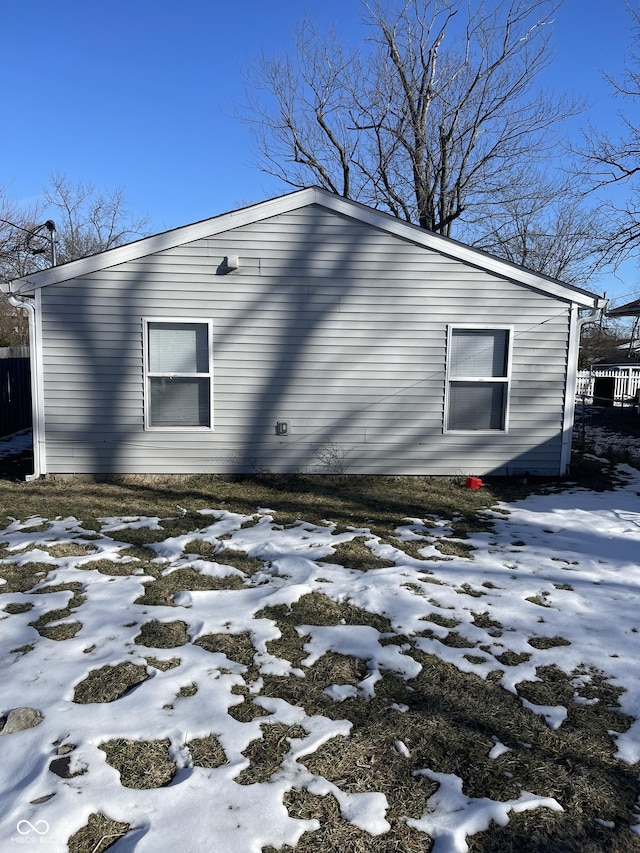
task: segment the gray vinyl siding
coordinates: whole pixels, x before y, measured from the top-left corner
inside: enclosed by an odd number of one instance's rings
[[[331,448],[345,458],[345,470],[355,473],[420,474],[559,473],[570,303],[424,248],[363,223],[315,205],[42,289],[43,373],[46,418],[47,470],[51,473],[162,473],[254,471],[327,471],[318,448]],[[142,317],[213,320],[214,429],[181,432],[144,429]],[[443,433],[447,326],[458,323],[510,325],[514,331],[509,433],[473,434]],[[240,270],[223,276],[215,272],[226,255],[239,255]],[[279,420],[291,423],[288,437],[274,434]]]

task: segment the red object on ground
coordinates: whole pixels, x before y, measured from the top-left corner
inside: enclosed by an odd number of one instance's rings
[[[475,477],[468,477],[466,480],[466,487],[470,489],[479,489],[485,485],[481,478]]]

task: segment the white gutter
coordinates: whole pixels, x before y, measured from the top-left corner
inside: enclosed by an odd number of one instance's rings
[[[34,470],[32,474],[26,476],[26,481],[33,481],[46,473],[46,463],[44,425],[44,413],[43,402],[44,398],[42,377],[41,340],[36,304],[39,294],[34,299],[23,296],[19,296],[9,292],[7,296],[8,302],[13,307],[27,310],[29,326],[32,411],[33,449],[33,458]]]
[[[599,322],[608,300],[598,299],[589,315],[582,317],[578,317],[578,306],[574,303],[570,309],[570,329],[568,346],[567,375],[562,436],[562,443],[560,467],[560,477],[568,473],[570,463],[575,412],[575,397],[577,384],[578,361],[580,340],[582,327],[588,323]]]

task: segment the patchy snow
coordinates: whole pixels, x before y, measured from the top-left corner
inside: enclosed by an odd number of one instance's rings
[[[37,727],[0,738],[0,849],[42,837],[51,851],[66,851],[68,837],[84,826],[93,811],[132,825],[132,831],[114,846],[116,851],[201,850],[260,852],[263,846],[295,845],[305,831],[317,828],[317,821],[290,818],[282,799],[290,789],[335,795],[344,819],[374,836],[388,832],[388,802],[382,793],[352,793],[308,770],[301,761],[333,737],[349,738],[351,721],[313,716],[283,700],[260,695],[260,679],[247,686],[244,665],[190,643],[172,649],[150,649],[134,643],[145,621],[185,622],[191,641],[209,633],[250,636],[260,673],[303,678],[306,668],[332,650],[364,659],[368,674],[357,686],[333,684],[326,691],[338,704],[351,696],[372,697],[384,671],[411,680],[421,665],[375,628],[363,625],[299,626],[307,657],[299,668],[269,652],[268,642],[281,636],[275,621],[257,614],[264,608],[294,603],[312,591],[389,619],[392,634],[414,637],[415,646],[481,678],[502,669],[502,686],[513,693],[520,681],[535,680],[537,667],[553,664],[568,674],[584,671],[574,679],[575,702],[585,702],[592,671],[601,671],[623,690],[620,709],[635,720],[628,730],[614,735],[618,756],[630,764],[640,760],[640,500],[640,472],[619,465],[620,486],[609,493],[570,488],[487,512],[494,530],[472,535],[473,558],[444,556],[433,546],[452,519],[404,519],[397,538],[419,543],[422,555],[439,557],[425,564],[359,527],[338,534],[333,526],[299,523],[283,530],[265,507],[251,516],[203,507],[199,540],[259,557],[265,565],[236,589],[182,591],[171,608],[135,603],[144,591],[145,573],[106,575],[84,565],[98,559],[135,564],[116,534],[127,528],[162,529],[163,519],[128,516],[103,518],[99,538],[75,518],[12,520],[0,533],[6,563],[18,565],[39,561],[52,567],[45,585],[81,582],[84,601],[67,620],[83,623],[75,637],[58,642],[41,637],[30,624],[42,614],[67,605],[71,590],[3,594],[2,606],[31,604],[29,612],[0,611],[1,716],[22,705],[40,710],[45,718]],[[425,768],[416,771],[440,785],[421,817],[406,822],[434,839],[436,853],[464,853],[468,837],[527,809],[563,810],[556,799],[527,793],[504,803],[462,794],[463,778]],[[178,770],[169,786],[144,791],[124,787],[99,745],[113,738],[141,740],[169,739]],[[86,705],[74,702],[74,688],[94,670],[125,661],[147,667],[145,654],[160,659],[180,658],[179,666],[163,671],[148,666],[149,678],[115,702]],[[242,785],[235,780],[250,762],[242,753],[269,722],[301,727],[305,735],[291,738],[280,767],[267,782]],[[239,570],[184,552],[195,533],[168,538],[152,546],[163,575],[185,566],[211,576],[243,575]],[[330,562],[335,545],[364,535],[372,551],[395,564],[365,573]],[[193,766],[186,743],[214,733],[229,762],[212,770]],[[237,689],[247,687],[266,715],[241,723],[228,712],[244,700]],[[449,630],[430,620],[433,636],[418,636],[432,615],[454,620],[466,647],[442,644]],[[568,709],[535,705],[522,699],[522,705],[554,728],[562,727]],[[70,770],[79,774],[62,779],[48,770],[59,745],[72,744]],[[91,555],[54,557],[44,549],[64,543],[91,546]],[[498,633],[474,623],[478,609],[509,629]],[[503,667],[496,658],[508,652],[529,656],[513,666]],[[507,749],[496,736],[489,757],[496,758]],[[182,687],[197,684],[197,694],[177,697]],[[398,754],[411,758],[405,743],[395,741]]]
[[[616,408],[592,409],[588,405],[584,411],[580,405],[577,410],[578,421],[574,428],[574,445],[578,444],[590,449],[596,454],[619,459],[623,459],[636,466],[640,463],[640,438],[638,434],[640,427],[640,416],[636,416],[630,422],[628,412]],[[622,431],[618,431],[617,427],[620,423],[624,424]]]
[[[511,749],[502,743],[500,741],[496,736],[492,736],[495,746],[491,748],[489,754],[489,758],[494,759],[498,758],[502,755],[511,751]]]
[[[501,826],[508,824],[510,811],[517,812],[538,808],[547,808],[557,811],[562,811],[561,806],[552,798],[537,797],[525,791],[517,800],[498,802],[483,798],[469,798],[462,793],[462,780],[455,775],[439,773],[428,770],[420,770],[416,775],[426,776],[439,784],[438,791],[428,800],[426,809],[422,818],[418,820],[408,819],[408,825],[428,833],[435,841],[432,853],[467,853],[468,849],[466,838],[489,828],[492,821]]]

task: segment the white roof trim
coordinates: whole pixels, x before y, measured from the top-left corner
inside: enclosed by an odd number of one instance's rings
[[[59,266],[40,271],[0,286],[2,290],[16,294],[29,294],[40,288],[95,272],[185,244],[310,205],[314,203],[429,249],[584,307],[596,307],[602,300],[597,295],[515,265],[479,250],[397,219],[390,215],[336,195],[320,188],[309,188],[149,237]]]

